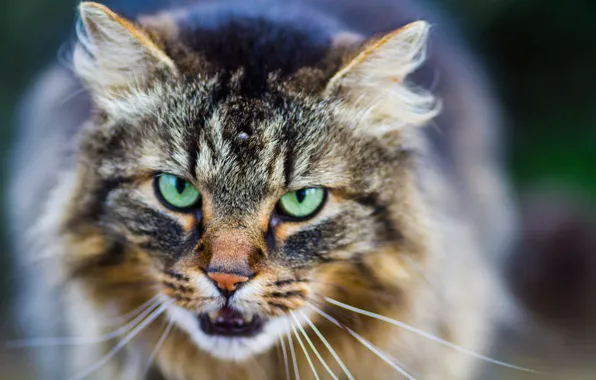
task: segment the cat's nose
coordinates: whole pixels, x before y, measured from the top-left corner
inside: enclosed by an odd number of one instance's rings
[[[207,275],[216,285],[224,295],[228,297],[232,295],[241,285],[249,280],[249,277],[238,275],[233,273],[215,272],[208,272]]]
[[[241,229],[221,228],[218,230],[209,231],[206,235],[205,240],[205,248],[201,256],[205,261],[199,263],[202,269],[218,288],[224,296],[229,297],[240,287],[256,275],[256,271],[259,267],[258,264],[264,255],[259,248],[259,240],[254,238],[252,235],[262,235],[257,232],[249,233],[248,229]]]

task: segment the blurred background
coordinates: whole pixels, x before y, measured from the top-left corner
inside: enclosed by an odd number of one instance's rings
[[[450,16],[484,64],[492,79],[506,113],[507,121],[507,169],[515,187],[523,217],[521,247],[515,261],[507,263],[511,285],[520,299],[540,319],[561,332],[567,346],[581,346],[581,352],[590,352],[593,348],[582,338],[596,320],[591,300],[596,293],[596,246],[593,205],[596,201],[596,24],[596,2],[589,0],[562,1],[558,0],[434,0],[436,4]],[[25,89],[34,83],[36,76],[51,60],[55,59],[62,43],[72,35],[76,0],[0,0],[0,145],[3,156],[0,162],[3,166],[0,191],[5,187],[7,158],[11,139],[14,134],[15,109]],[[6,313],[10,260],[6,239],[4,235],[0,240],[0,313]],[[589,362],[590,355],[574,355],[574,359]],[[10,359],[0,354],[0,361]],[[539,244],[534,240],[545,237]],[[20,378],[16,375],[2,378]]]

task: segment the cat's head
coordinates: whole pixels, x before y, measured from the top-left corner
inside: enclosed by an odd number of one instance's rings
[[[218,30],[182,29],[172,15],[146,19],[145,25],[130,23],[99,4],[85,3],[80,7],[84,30],[75,52],[74,67],[91,95],[94,104],[93,117],[80,136],[80,148],[63,231],[70,248],[69,262],[98,301],[124,312],[158,294],[160,309],[199,346],[219,358],[243,359],[271,347],[287,330],[290,322],[312,314],[309,303],[321,307],[325,296],[357,303],[387,289],[399,298],[403,255],[415,255],[420,248],[415,179],[411,171],[407,139],[408,132],[428,122],[438,111],[433,96],[408,86],[404,79],[423,62],[428,25],[418,21],[382,38],[364,42],[347,33],[323,38],[262,21],[232,23]]]

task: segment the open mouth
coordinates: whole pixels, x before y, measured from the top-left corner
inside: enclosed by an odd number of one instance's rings
[[[234,337],[248,337],[258,335],[263,329],[265,320],[257,315],[250,315],[240,312],[225,306],[218,311],[199,315],[199,323],[202,330],[209,335],[216,335]]]

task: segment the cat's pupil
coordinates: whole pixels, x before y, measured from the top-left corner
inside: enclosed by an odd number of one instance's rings
[[[176,179],[175,187],[178,193],[181,194],[183,193],[186,188],[187,184],[187,182],[179,178]]]
[[[296,191],[296,198],[299,203],[302,203],[304,200],[306,196],[306,191],[305,189],[301,189],[301,190]]]

